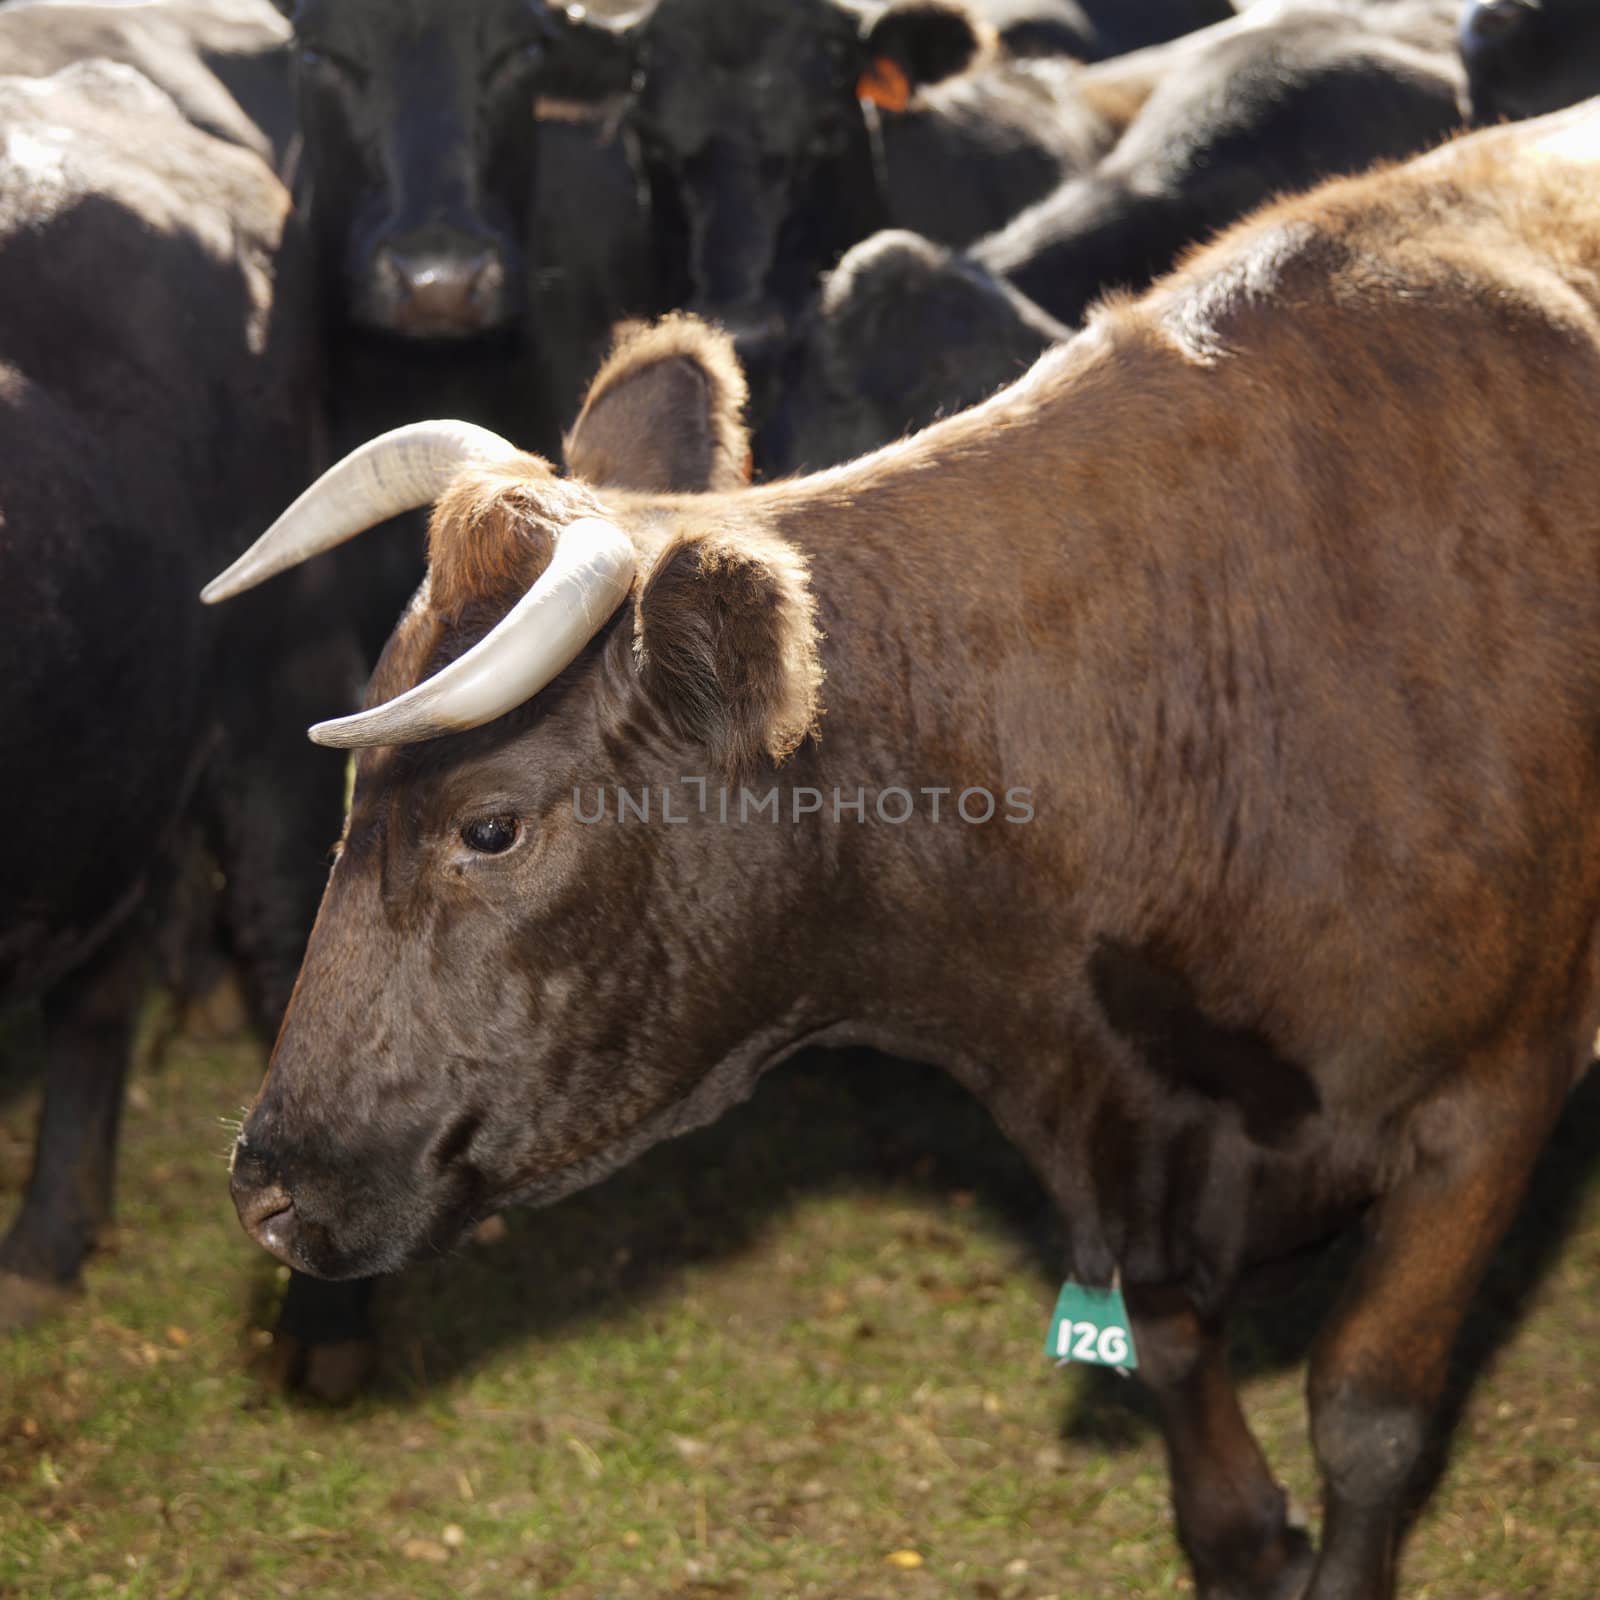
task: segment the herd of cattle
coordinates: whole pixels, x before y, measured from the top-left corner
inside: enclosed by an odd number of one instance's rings
[[[1566,0],[661,0],[638,16],[490,0],[13,0],[0,4],[0,670],[8,767],[0,810],[0,1003],[38,1002],[49,1054],[34,1176],[0,1252],[0,1328],[57,1310],[107,1217],[131,1024],[157,948],[180,986],[188,950],[221,940],[276,1051],[233,1160],[240,1219],[294,1269],[281,1344],[329,1392],[367,1339],[368,1283],[508,1202],[553,1200],[745,1096],[764,1069],[811,1043],[859,1043],[947,1067],[990,1107],[1063,1210],[1072,1277],[1121,1287],[1167,1437],[1180,1538],[1209,1600],[1367,1600],[1392,1594],[1401,1517],[1463,1310],[1600,1024],[1600,109],[1600,5]],[[1224,1316],[1240,1277],[1361,1217],[1367,1241],[1347,1297],[1313,1353],[1309,1403],[1326,1513],[1315,1553],[1246,1428],[1226,1369]],[[1021,787],[1028,817],[897,822],[881,799]],[[594,826],[573,800],[603,787],[685,799],[681,826]],[[778,793],[768,825],[728,817],[728,790]]]

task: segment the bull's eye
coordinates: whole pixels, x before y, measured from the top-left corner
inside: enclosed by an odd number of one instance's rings
[[[488,855],[498,855],[510,849],[520,836],[521,826],[519,818],[510,813],[472,819],[461,828],[461,838],[468,848],[477,853]]]

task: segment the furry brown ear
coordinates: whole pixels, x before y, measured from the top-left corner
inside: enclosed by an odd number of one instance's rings
[[[595,485],[654,492],[693,492],[739,488],[749,479],[749,441],[742,415],[748,388],[728,335],[691,316],[679,314],[652,325],[624,324],[618,331],[614,347],[592,383],[579,416],[565,440],[565,457],[570,474]]]
[[[857,95],[892,111],[903,111],[917,90],[966,71],[994,45],[993,30],[978,20],[961,0],[893,0],[867,31],[864,42],[870,64],[859,81]]]
[[[805,560],[791,547],[775,539],[742,535],[681,537],[668,544],[653,563],[636,603],[634,645],[645,690],[681,735],[705,745],[716,771],[731,776],[754,769],[763,757],[781,763],[816,726],[822,670]]]

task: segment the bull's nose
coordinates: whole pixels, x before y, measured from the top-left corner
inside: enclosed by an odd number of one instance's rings
[[[292,1197],[279,1184],[255,1185],[241,1179],[236,1171],[231,1185],[232,1195],[241,1223],[254,1240],[278,1259],[293,1264],[290,1255],[294,1239],[296,1219]]]
[[[452,337],[487,332],[504,318],[506,270],[499,252],[489,247],[465,253],[405,249],[386,245],[374,257],[374,271],[388,322],[395,331],[414,337]]]
[[[1526,26],[1538,9],[1538,0],[1472,0],[1460,14],[1459,41],[1462,52],[1470,58],[1498,47]]]

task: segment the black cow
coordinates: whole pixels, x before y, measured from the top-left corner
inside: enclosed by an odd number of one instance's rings
[[[542,7],[520,0],[482,0],[471,8],[302,0],[284,7],[294,18],[299,113],[307,155],[301,186],[322,261],[353,324],[413,338],[463,339],[502,330],[518,316],[524,298],[527,198],[534,191],[533,144],[528,128],[547,21]]]
[[[777,408],[756,440],[755,457],[764,474],[774,476],[846,461],[983,399],[1021,374],[1046,347],[1069,336],[1070,330],[968,258],[908,231],[885,231],[853,248],[829,277],[801,323],[786,358]]]
[[[603,289],[614,297],[627,266],[626,227],[633,213],[634,185],[618,148],[601,138],[595,126],[534,120],[535,93],[566,88],[547,71],[547,48],[560,24],[540,0],[483,0],[469,8],[443,0],[409,0],[399,7],[376,0],[283,0],[294,26],[298,116],[306,147],[296,189],[317,243],[330,303],[341,326],[449,349],[454,360],[469,343],[524,332],[534,299],[555,278],[582,278],[591,307]],[[590,205],[586,239],[540,237],[538,202],[551,174],[577,173]],[[599,349],[582,352],[591,367]]]
[[[1235,10],[1228,0],[979,0],[977,10],[995,29],[1006,50],[1017,56],[1064,54],[1082,61],[1097,61],[1168,40],[1232,16]]]
[[[315,239],[324,312],[332,435],[341,450],[382,429],[445,412],[484,423],[554,452],[615,317],[648,303],[637,183],[619,144],[593,121],[535,120],[535,97],[570,87],[552,54],[563,24],[540,0],[404,0],[282,0],[295,34],[294,79],[304,146],[295,192]],[[375,656],[397,608],[422,575],[421,541],[415,534],[360,557],[347,575],[363,598],[360,619],[369,654]]]
[[[1069,62],[1041,61],[1002,62],[934,86],[903,114],[885,114],[878,119],[886,184],[884,216],[892,226],[914,230],[947,245],[964,245],[1000,227],[1071,174],[1090,169],[1112,146],[1124,127],[1116,97],[1099,98],[1084,92],[1085,74]]]
[[[822,274],[853,244],[885,225],[910,226],[956,244],[978,237],[1100,155],[1115,132],[1077,93],[1071,69],[1056,63],[1014,64],[963,77],[985,54],[989,31],[955,0],[897,0],[869,18],[839,0],[662,0],[644,20],[576,30],[592,63],[609,62],[613,82],[633,87],[623,115],[649,184],[658,306],[691,306],[736,334],[742,354],[762,361]]]
[[[1171,40],[1231,17],[1239,7],[1230,0],[1082,0],[1094,27],[1103,59]]]
[[[1079,61],[1098,61],[1157,43],[1231,17],[1235,10],[1228,0],[978,0],[977,10],[1013,56],[1072,56]]]
[[[6,783],[0,789],[0,1005],[42,999],[49,1054],[35,1168],[21,1213],[0,1246],[0,1327],[17,1327],[52,1307],[72,1286],[110,1208],[116,1129],[146,940],[141,922],[170,876],[168,857],[183,828],[200,825],[226,872],[224,905],[257,1023],[269,1035],[286,1005],[340,812],[340,763],[299,757],[299,698],[325,671],[353,690],[356,661],[318,577],[251,614],[242,632],[209,628],[192,607],[193,584],[262,512],[308,473],[314,407],[307,251],[290,224],[289,196],[258,155],[192,127],[171,99],[131,68],[93,61],[42,79],[0,78],[0,441],[0,725],[6,729]]]
[[[1080,61],[1098,60],[1105,54],[1095,23],[1079,0],[976,0],[974,8],[992,27],[1005,50],[1014,57],[1065,55]]]
[[[1003,49],[1013,57],[1065,55],[1082,62],[1098,62],[1167,41],[1235,16],[1232,0],[971,0],[974,12],[993,28]]]
[[[0,11],[0,73],[30,76],[48,75],[78,61],[96,57],[134,67],[168,94],[194,126],[252,150],[278,166],[285,159],[293,130],[288,83],[288,29],[270,0],[165,0],[159,4],[96,3],[92,0],[17,0]]]
[[[1459,127],[1462,78],[1453,43],[1453,16],[1449,4],[1396,0],[1386,7],[1297,6],[1260,25],[1245,17],[1169,47],[1173,62],[1112,152],[1092,172],[1074,179],[971,250],[975,261],[1011,282],[1055,317],[1073,324],[1110,287],[1141,287],[1169,268],[1185,249],[1272,196],[1426,148]]]
[[[1600,8],[1590,0],[1467,0],[1460,15],[1459,43],[1468,78],[1468,94],[1474,120],[1483,123],[1535,116],[1600,93]]]
[[[1449,126],[1455,117],[1444,7],[1386,2],[1387,9],[1357,18],[1327,6],[1307,5],[1269,21],[1240,19],[1129,62],[1119,81],[1134,88],[1147,71],[1160,91],[1098,174],[1081,180],[963,258],[906,235],[883,235],[847,255],[799,327],[786,358],[782,398],[757,437],[757,463],[767,475],[822,466],[873,448],[987,396],[1067,331],[1063,323],[1014,287],[1017,279],[1072,320],[1108,286],[1141,284],[1168,267],[1184,246],[1247,207],[1250,195],[1308,180],[1319,167],[1349,163],[1391,138],[1403,145]],[[1431,43],[1422,77],[1417,79],[1418,52]]]
[[[24,0],[0,13],[0,60],[19,73],[45,76],[69,64],[95,58],[135,68],[167,94],[191,125],[276,163],[284,162],[295,131],[289,80],[289,28],[270,0],[167,0],[129,5],[109,0]],[[230,840],[210,842],[240,869],[229,873],[223,930],[242,962],[253,1023],[266,1035],[276,1028],[288,990],[288,963],[303,941],[307,887],[299,874],[317,875],[318,861],[303,854],[287,867],[277,857],[321,830],[322,795],[285,795],[271,782],[250,782],[251,750],[236,751],[208,782],[210,832],[217,831],[217,804],[230,808]],[[296,1273],[291,1279],[274,1353],[282,1375],[332,1398],[344,1393],[363,1370],[371,1353],[366,1287],[314,1285]],[[164,919],[163,976],[181,992],[204,986],[216,928],[205,869],[186,872]],[[57,1075],[48,1116],[39,1168],[59,1174],[88,1171],[94,1164],[95,1117],[86,1110],[81,1071],[76,1079]],[[294,230],[282,316],[305,339],[308,363],[313,320],[300,229]],[[327,604],[313,595],[304,604],[309,627],[328,636],[309,639],[305,648],[314,660],[349,647],[339,619],[327,617]],[[51,1232],[48,1197],[31,1206],[25,1230],[41,1237]],[[67,1029],[83,1029],[71,1013],[79,998],[54,1001]],[[228,691],[254,704],[258,689],[241,682]],[[321,415],[308,389],[301,402],[308,415]],[[69,1201],[61,1237],[75,1231]],[[31,1291],[23,1298],[43,1304],[55,1296]],[[18,1245],[18,1256],[37,1257],[39,1249]],[[65,1179],[54,1182],[57,1193],[71,1188]],[[70,1244],[56,1252],[64,1262],[71,1254]],[[55,1052],[75,1060],[72,1048]]]

